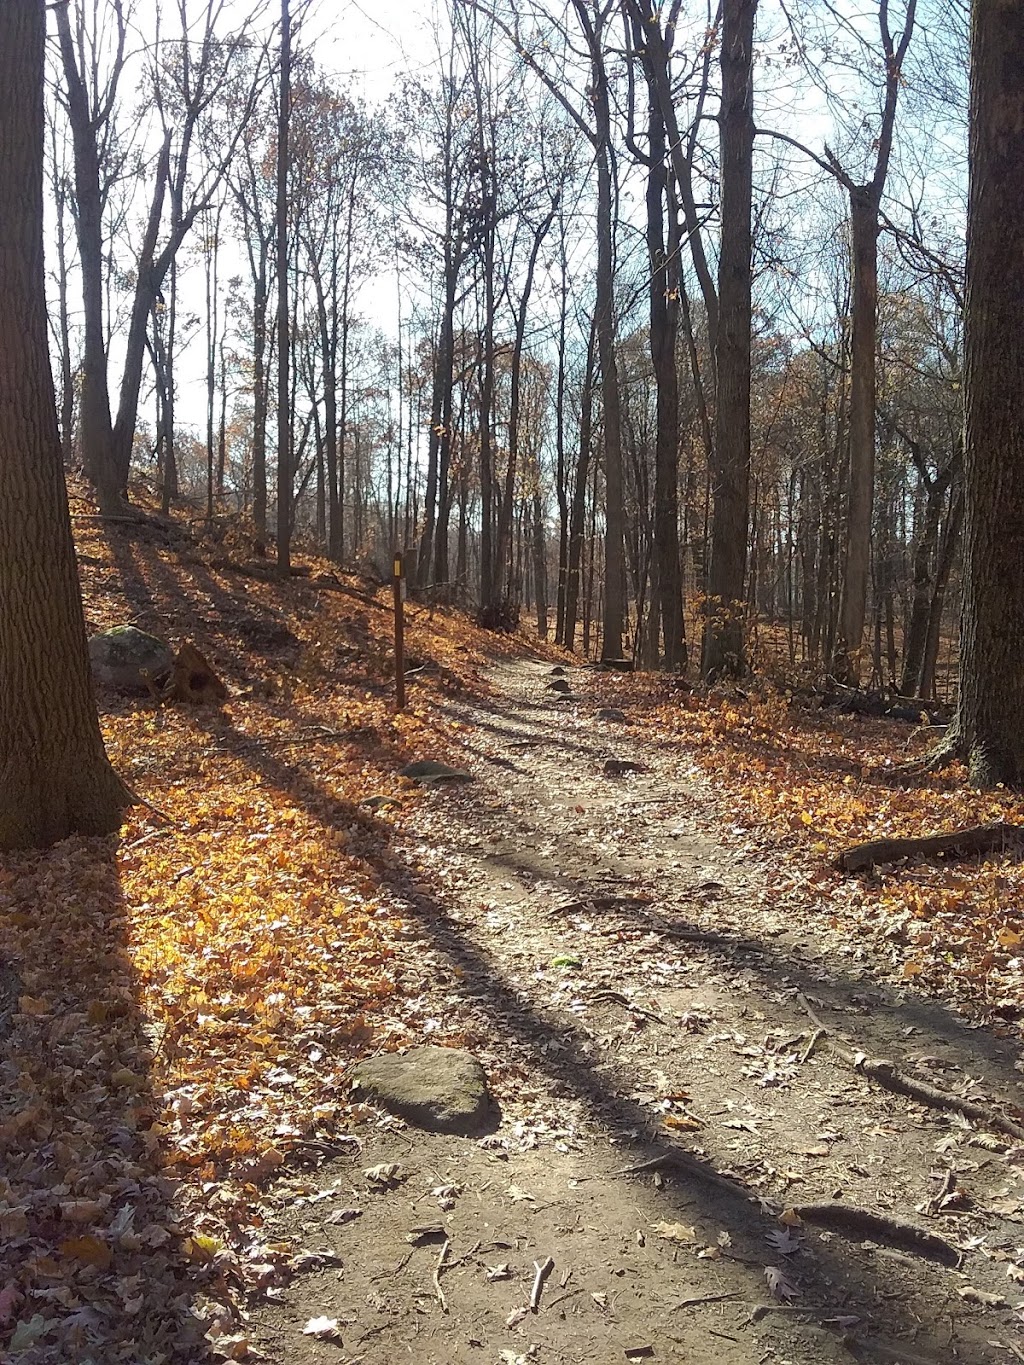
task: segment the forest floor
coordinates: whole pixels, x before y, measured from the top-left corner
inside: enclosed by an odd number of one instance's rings
[[[450,704],[459,737],[447,757],[477,775],[473,786],[436,787],[395,842],[394,874],[381,893],[411,925],[402,989],[415,999],[424,1037],[467,1039],[486,1066],[502,1120],[481,1141],[426,1135],[387,1117],[359,1128],[360,1150],[308,1181],[277,1186],[269,1233],[329,1259],[253,1316],[256,1343],[272,1361],[556,1362],[560,1365],[637,1360],[688,1362],[992,1361],[1020,1359],[1022,1149],[973,1132],[967,1122],[872,1086],[813,1037],[800,995],[850,1044],[960,1093],[969,1086],[1020,1100],[1019,1048],[907,989],[811,904],[795,905],[788,854],[755,844],[724,820],[712,786],[675,743],[651,731],[629,705],[630,684],[573,668],[566,698],[550,693],[550,664],[516,661],[492,670],[488,697]],[[930,1229],[961,1253],[954,1267],[875,1231],[805,1227],[784,1210],[815,1203],[851,1205]],[[536,1312],[526,1312],[538,1264],[554,1261]],[[363,1175],[383,1162],[399,1165],[390,1189]],[[704,1172],[672,1166],[680,1146],[706,1164]],[[637,773],[607,774],[608,759],[637,764]],[[320,1320],[333,1345],[301,1334]],[[411,1229],[434,1225],[435,1231],[410,1244]],[[625,719],[600,718],[613,702]]]
[[[1024,863],[1008,854],[958,863],[935,859],[851,879],[832,859],[847,842],[997,820],[1024,822],[1024,805],[1008,794],[970,792],[960,772],[907,780],[896,769],[930,740],[904,724],[836,716],[783,689],[693,696],[665,678],[600,674],[555,651],[479,632],[456,610],[409,602],[410,705],[395,716],[388,672],[389,592],[314,560],[283,586],[240,535],[173,522],[103,523],[76,492],[72,498],[89,629],[131,622],[202,649],[231,689],[224,707],[158,707],[150,698],[99,697],[108,753],[141,795],[117,840],[78,840],[0,861],[0,1359],[24,1365],[189,1365],[225,1359],[312,1364],[624,1362],[1024,1361],[1024,1149],[1011,1130],[1022,1121],[1020,1021],[1024,1014]],[[484,1065],[501,1118],[478,1139],[425,1134],[363,1103],[350,1084],[355,1061],[425,1041],[472,1050]],[[888,1056],[907,1076],[1011,1115],[1010,1136],[879,1086],[854,1061]],[[467,768],[473,783],[416,787],[398,772],[426,756]],[[528,1311],[537,1268],[551,1259],[535,1313]],[[555,664],[568,666],[568,695],[550,689]],[[826,1204],[824,1226],[791,1211]]]

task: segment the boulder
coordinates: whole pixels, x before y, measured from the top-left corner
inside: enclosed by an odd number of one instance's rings
[[[477,1132],[493,1113],[483,1068],[474,1056],[465,1050],[423,1044],[402,1053],[385,1054],[360,1062],[353,1071],[353,1084],[357,1095],[427,1131],[467,1135]]]
[[[158,679],[169,674],[174,662],[174,655],[166,642],[133,626],[119,626],[92,636],[88,643],[93,678],[98,684],[122,691],[148,691],[147,677]]]

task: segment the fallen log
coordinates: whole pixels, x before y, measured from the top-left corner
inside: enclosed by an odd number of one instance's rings
[[[902,860],[940,855],[962,858],[978,854],[1001,853],[1011,848],[1019,848],[1024,842],[1024,827],[1003,822],[994,822],[947,833],[911,838],[880,839],[850,846],[838,855],[834,863],[840,871],[850,874],[870,871],[876,866],[894,863]]]

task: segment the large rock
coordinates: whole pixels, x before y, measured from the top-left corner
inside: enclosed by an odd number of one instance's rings
[[[173,665],[173,652],[164,641],[133,626],[120,626],[92,636],[89,640],[89,656],[94,679],[99,684],[123,691],[147,691],[146,673],[155,678],[168,675]]]
[[[472,1054],[463,1050],[426,1045],[413,1048],[404,1053],[383,1054],[358,1064],[352,1077],[359,1095],[415,1125],[429,1131],[467,1135],[479,1130],[493,1112],[483,1068]]]

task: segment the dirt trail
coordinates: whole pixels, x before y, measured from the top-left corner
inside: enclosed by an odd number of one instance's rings
[[[948,1089],[1019,1101],[1017,1050],[933,1002],[877,980],[870,958],[782,894],[784,859],[720,828],[712,792],[676,747],[658,741],[629,719],[602,718],[586,670],[569,671],[570,695],[555,696],[549,665],[519,663],[494,670],[489,702],[449,704],[462,743],[445,757],[476,774],[475,784],[432,790],[397,837],[389,896],[414,923],[403,984],[428,1040],[465,1042],[486,1065],[502,1121],[481,1141],[424,1134],[387,1119],[360,1128],[361,1155],[275,1187],[268,1239],[287,1235],[331,1262],[298,1277],[276,1302],[253,1305],[254,1336],[269,1361],[430,1365],[657,1361],[707,1365],[827,1365],[854,1360],[1000,1362],[1024,1359],[1019,1306],[1024,1299],[1024,1181],[1015,1150],[980,1137],[960,1119],[876,1088],[820,1044],[807,1055],[812,1029],[798,994],[854,1045]],[[957,1267],[856,1234],[783,1225],[774,1214],[791,1204],[853,1204],[929,1228],[963,1251]],[[620,1174],[677,1146],[733,1180],[738,1190],[672,1168]],[[386,1193],[368,1189],[364,1168],[398,1161],[401,1183]],[[338,1343],[301,1334],[309,1318],[338,1318]],[[537,1313],[526,1312],[537,1266],[553,1259]],[[441,1231],[411,1245],[410,1230],[432,1224]],[[951,1197],[941,1213],[918,1211],[945,1192]],[[638,765],[639,771],[607,772],[608,761]]]

